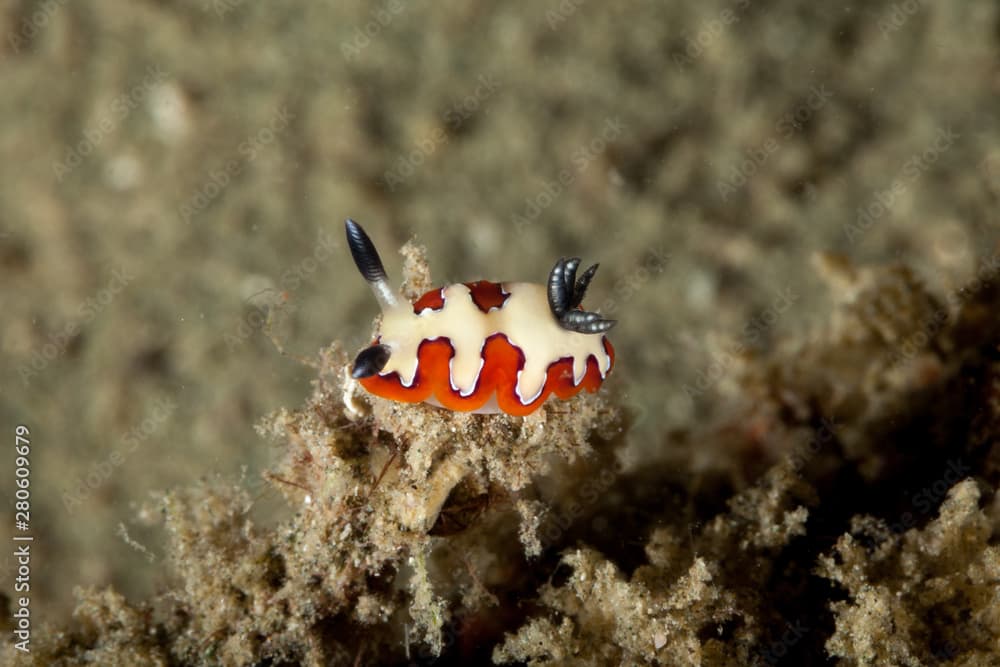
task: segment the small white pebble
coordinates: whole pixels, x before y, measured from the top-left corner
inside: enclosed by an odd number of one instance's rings
[[[142,181],[143,172],[141,163],[132,155],[123,154],[115,157],[107,164],[104,173],[105,181],[113,188],[120,191],[132,189]]]
[[[166,139],[180,138],[187,133],[190,127],[190,110],[185,93],[176,82],[168,81],[154,87],[149,98],[148,107],[156,128],[162,137]]]
[[[706,310],[710,308],[716,300],[717,281],[714,275],[705,271],[694,272],[688,281],[685,295],[687,303],[694,308],[700,310]]]

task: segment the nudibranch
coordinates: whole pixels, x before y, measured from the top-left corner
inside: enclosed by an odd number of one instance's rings
[[[533,413],[552,394],[565,400],[584,390],[596,392],[614,365],[614,349],[604,334],[617,322],[583,310],[579,305],[599,265],[592,265],[577,278],[578,258],[560,259],[551,270],[547,284],[479,281],[453,284],[428,291],[412,304],[391,288],[376,248],[361,226],[349,218],[345,224],[348,244],[355,263],[374,293],[382,309],[382,322],[375,341],[357,355],[350,373],[370,393],[400,402],[425,402],[452,410],[519,415]]]

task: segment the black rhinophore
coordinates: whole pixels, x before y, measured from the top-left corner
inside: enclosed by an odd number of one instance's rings
[[[616,325],[616,320],[603,319],[599,314],[578,309],[589,285],[599,265],[595,264],[591,266],[577,279],[576,272],[581,260],[574,258],[561,258],[554,266],[549,276],[548,285],[548,298],[550,309],[563,328],[575,332],[587,334],[603,333]]]
[[[354,261],[363,277],[370,283],[375,283],[387,280],[387,276],[378,252],[373,243],[361,226],[351,219],[346,219],[345,226],[347,241]]]
[[[388,362],[390,355],[390,349],[387,345],[381,344],[375,344],[361,351],[356,358],[352,367],[351,374],[352,378],[359,379],[370,377],[381,371]]]

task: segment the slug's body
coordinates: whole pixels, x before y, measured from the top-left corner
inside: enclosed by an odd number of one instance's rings
[[[559,260],[546,285],[518,282],[495,283],[487,281],[453,284],[427,292],[412,304],[394,294],[387,284],[383,267],[371,241],[357,223],[347,220],[347,236],[356,264],[373,288],[384,313],[377,341],[358,355],[351,373],[370,393],[402,402],[427,402],[454,410],[526,415],[537,409],[552,393],[564,400],[584,390],[596,392],[614,364],[614,350],[603,334],[615,323],[577,307],[597,266],[590,267],[577,281],[575,274],[579,259]]]

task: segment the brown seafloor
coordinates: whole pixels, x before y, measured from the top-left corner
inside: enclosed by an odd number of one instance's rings
[[[153,600],[134,604],[112,590],[80,590],[73,625],[41,631],[30,659],[6,643],[0,648],[2,664],[200,665],[471,664],[482,661],[539,665],[697,664],[1000,665],[1000,545],[1000,283],[996,266],[981,263],[974,282],[955,294],[934,295],[902,265],[859,269],[833,256],[816,260],[836,299],[832,314],[815,331],[781,343],[765,357],[732,358],[739,378],[726,398],[734,407],[724,419],[669,434],[691,460],[631,461],[621,455],[629,418],[614,402],[614,388],[567,403],[553,402],[527,418],[470,415],[351,396],[342,375],[348,357],[337,342],[319,353],[313,394],[301,409],[273,414],[258,429],[283,449],[265,482],[283,495],[295,513],[268,526],[251,520],[255,489],[214,479],[159,495],[155,508],[163,518],[172,577]],[[405,248],[409,292],[423,288],[429,279],[419,248]],[[367,405],[370,414],[354,415],[346,404]]]

